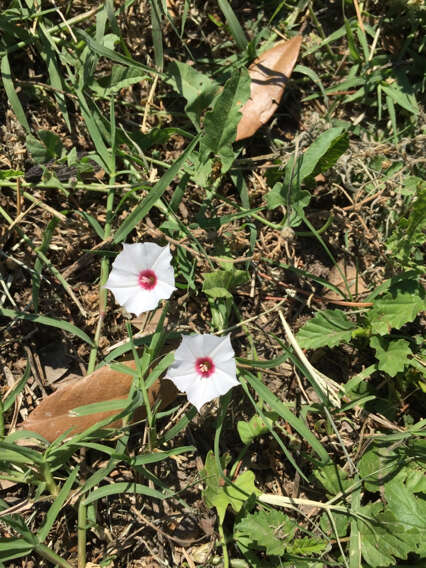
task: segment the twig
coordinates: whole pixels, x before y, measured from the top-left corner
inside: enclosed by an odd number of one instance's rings
[[[300,360],[311,375],[312,378],[318,387],[329,399],[333,405],[340,408],[341,404],[340,399],[337,394],[340,391],[344,391],[343,387],[313,367],[299,346],[283,314],[282,310],[279,310],[278,313],[287,337],[289,341]]]
[[[360,8],[358,2],[358,0],[353,0],[359,26],[361,30],[365,33],[365,30],[363,22]]]

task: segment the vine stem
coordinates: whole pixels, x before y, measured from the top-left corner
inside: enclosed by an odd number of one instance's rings
[[[4,407],[3,402],[0,397],[0,439],[1,439],[5,436],[5,432],[4,413]]]
[[[59,489],[53,478],[49,465],[45,462],[42,462],[41,467],[41,473],[46,484],[52,496],[57,497],[59,493]]]
[[[222,523],[219,523],[218,529],[219,535],[221,539],[221,543],[223,555],[223,568],[229,568],[229,557],[227,548],[225,535]]]
[[[70,564],[64,559],[60,557],[52,550],[43,544],[40,543],[35,545],[35,551],[46,560],[56,566],[58,566],[61,568],[72,568],[72,565]]]
[[[94,346],[90,353],[87,373],[90,374],[95,368],[99,345],[104,322],[107,302],[107,290],[103,287],[108,278],[109,272],[109,259],[104,256],[101,260],[101,264],[99,288],[99,317],[94,338]],[[112,188],[108,191],[107,202],[107,212],[104,230],[104,240],[108,239],[111,234],[111,219],[113,211],[114,197],[114,189]]]
[[[86,534],[87,512],[86,504],[84,503],[84,499],[85,498],[81,497],[78,507],[78,525],[77,529],[78,539],[78,568],[85,568],[86,564],[86,543],[87,539]]]

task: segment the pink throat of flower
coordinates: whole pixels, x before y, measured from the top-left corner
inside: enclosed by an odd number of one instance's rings
[[[210,377],[213,373],[215,369],[215,365],[210,357],[201,357],[196,360],[195,365],[196,372],[203,377],[206,378]]]
[[[151,290],[156,286],[157,282],[157,277],[153,270],[147,269],[140,272],[138,279],[139,284],[143,289],[147,290]]]

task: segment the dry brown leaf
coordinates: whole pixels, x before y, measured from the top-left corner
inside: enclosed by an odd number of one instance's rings
[[[353,264],[348,264],[342,259],[337,262],[331,269],[328,278],[329,282],[344,292],[345,296],[348,294],[348,289],[353,296],[357,296],[369,289],[356,268]],[[343,300],[342,296],[333,290],[327,289],[327,291],[324,295],[325,298],[331,300]],[[341,272],[345,275],[346,281],[342,278]]]
[[[252,63],[248,70],[251,80],[251,96],[241,109],[242,117],[238,125],[236,141],[250,137],[275,113],[283,94],[287,82],[290,77],[296,62],[301,46],[302,36],[298,35],[287,41],[280,41],[272,48],[266,51]]]
[[[85,416],[73,416],[69,414],[72,409],[89,404],[112,400],[121,400],[127,398],[132,382],[132,376],[125,373],[114,370],[109,366],[105,366],[84,377],[70,381],[43,400],[37,408],[32,412],[21,426],[21,428],[39,433],[51,443],[69,429],[72,428],[71,435],[82,432],[97,422],[118,413],[118,411],[99,412]],[[165,408],[177,397],[177,391],[173,383],[165,378],[157,381],[148,390],[149,398],[151,405],[158,400],[161,400],[160,408]],[[134,417],[134,420],[142,420],[145,416],[145,409],[141,407]],[[134,360],[123,363],[134,370],[136,366]],[[121,420],[111,423],[108,428],[121,426]]]

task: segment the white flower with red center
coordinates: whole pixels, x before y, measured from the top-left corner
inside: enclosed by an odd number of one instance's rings
[[[181,344],[175,352],[175,361],[169,368],[166,375],[176,386],[179,390],[186,393],[188,399],[199,411],[204,404],[219,396],[226,394],[231,388],[240,384],[236,377],[236,369],[235,354],[231,345],[230,336],[222,337],[207,334],[205,335],[183,336]]]
[[[175,289],[175,281],[173,268],[171,264],[172,257],[169,246],[162,247],[154,243],[138,243],[134,244],[123,244],[123,250],[117,256],[113,263],[109,277],[104,287],[112,291],[117,302],[129,312],[137,315],[156,308],[160,300],[169,298]]]

